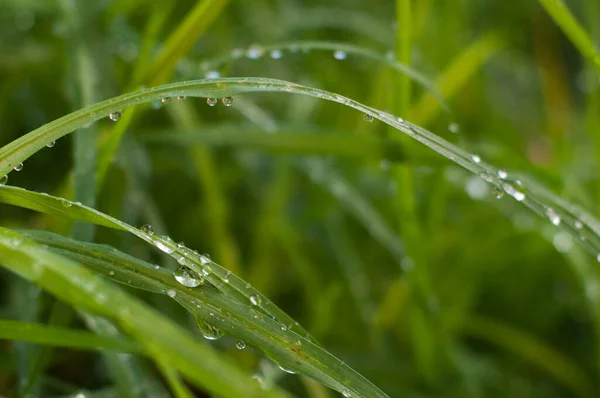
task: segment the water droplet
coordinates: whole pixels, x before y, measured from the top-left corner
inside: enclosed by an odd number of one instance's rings
[[[257,294],[251,294],[249,298],[252,304],[256,306],[260,306],[261,302],[261,299],[259,295]]]
[[[492,192],[498,200],[502,198],[504,194],[504,190],[499,186],[495,186],[492,191]]]
[[[596,258],[597,262],[600,262],[600,253],[598,254],[597,254]]]
[[[181,101],[186,99],[188,97],[184,96],[177,96],[176,99],[177,101]]]
[[[337,50],[335,52],[334,50],[333,57],[337,60],[342,60],[346,59],[347,55],[347,54],[345,51]]]
[[[222,102],[225,106],[229,107],[233,105],[233,97],[227,96],[229,97],[226,97],[222,98]]]
[[[246,343],[244,341],[240,340],[236,342],[236,348],[240,350],[242,350],[246,348]]]
[[[373,121],[373,115],[366,113],[363,116],[363,120],[370,123],[371,122]]]
[[[213,107],[217,104],[218,100],[217,98],[207,98],[207,100],[206,101],[209,106]]]
[[[141,231],[149,235],[153,235],[154,233],[154,231],[151,225],[149,224],[145,224],[140,228],[141,230]]]
[[[209,254],[205,253],[205,254],[200,255],[200,261],[202,265],[206,265],[211,263],[211,258]]]
[[[207,72],[206,71],[205,77],[209,79],[215,79],[220,78],[220,74],[218,71],[212,70]]]
[[[0,185],[4,185],[7,184],[8,180],[8,175],[6,175],[0,178]]]
[[[574,223],[574,227],[579,230],[581,230],[583,228],[583,224],[579,221],[575,221]]]
[[[525,193],[523,192],[518,188],[513,185],[508,183],[504,183],[503,186],[504,191],[508,194],[513,197],[518,201],[523,201],[526,197]]]
[[[551,208],[547,208],[546,211],[546,215],[553,225],[558,226],[560,225],[561,221],[561,219],[559,215]]]
[[[264,54],[264,49],[260,46],[255,44],[249,47],[246,53],[246,56],[250,59],[257,59],[261,58]]]
[[[275,49],[270,52],[270,57],[273,59],[281,59],[283,55],[282,51]]]
[[[18,172],[22,170],[24,166],[25,165],[21,162],[22,163],[18,163],[20,164],[14,167],[14,171]]]
[[[176,291],[172,289],[169,289],[167,292],[167,294],[169,297],[174,298],[176,295]]]
[[[68,201],[70,200],[62,199],[62,201],[61,202],[63,207],[67,208],[72,206],[72,202]]]
[[[114,276],[115,274],[115,273],[112,269],[109,273],[110,276]]]
[[[471,154],[471,158],[475,163],[479,163],[481,162],[481,158],[478,155],[474,154],[472,156]]]
[[[197,317],[197,324],[198,328],[206,340],[216,340],[224,335],[218,328],[214,326],[209,324],[203,320]]]
[[[352,397],[352,396],[351,392],[347,389],[345,389],[341,391],[342,395],[346,398],[348,398]]]
[[[122,116],[122,112],[121,111],[117,111],[109,114],[109,119],[114,122],[118,121],[121,117]]]
[[[503,169],[498,169],[497,172],[498,177],[500,177],[502,179],[506,179],[508,177],[508,173]]]
[[[400,123],[404,123],[405,121],[402,117],[398,117],[397,116],[396,121]]]
[[[46,146],[46,147],[51,148],[55,146],[56,142],[57,141],[53,141],[49,143]]]
[[[162,99],[161,97],[161,101],[164,105],[164,103],[167,103],[171,101],[171,97],[163,97]]]
[[[203,284],[203,277],[197,274],[185,266],[181,266],[173,274],[175,278],[178,282],[184,286],[192,288]]]
[[[450,123],[448,127],[449,131],[453,133],[458,133],[460,130],[460,126],[456,123]]]
[[[157,264],[156,264],[152,267],[155,267],[153,268],[157,270],[160,269],[160,266]]]

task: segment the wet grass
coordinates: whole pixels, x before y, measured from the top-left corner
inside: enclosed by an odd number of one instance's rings
[[[1,108],[0,187],[0,311],[0,396],[161,396],[460,397],[594,397],[600,393],[600,239],[597,129],[600,125],[599,32],[597,2],[538,1],[507,8],[490,1],[449,5],[425,0],[364,5],[339,2],[239,2],[215,1],[153,2],[131,0],[99,4],[75,2],[5,2],[0,40],[6,55],[0,61]]]

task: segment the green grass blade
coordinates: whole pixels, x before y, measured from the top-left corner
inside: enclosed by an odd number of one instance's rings
[[[283,397],[288,395],[277,389],[265,391],[251,381],[249,377],[228,361],[224,360],[207,345],[198,343],[192,336],[134,297],[124,292],[75,262],[63,256],[56,254],[15,232],[0,228],[0,257],[4,266],[25,278],[39,284],[43,288],[65,301],[115,320],[120,326],[140,343],[144,352],[151,356],[160,358],[169,362],[196,384],[221,396],[236,397],[242,396],[255,397]]]
[[[111,338],[97,335],[89,332],[40,324],[23,322],[8,320],[0,320],[0,339],[24,341],[36,344],[87,350],[111,350],[136,353],[140,351],[139,345],[132,341],[120,338]]]
[[[593,66],[598,74],[600,74],[600,54],[595,46],[593,41],[585,30],[572,14],[562,0],[539,0],[539,2],[554,21],[558,25],[579,51]]]
[[[271,318],[249,307],[246,301],[242,302],[234,301],[209,286],[191,289],[184,287],[176,281],[171,272],[127,255],[107,246],[80,242],[49,233],[37,231],[24,231],[24,236],[31,237],[37,242],[48,246],[54,251],[88,266],[97,272],[122,283],[172,296],[201,321],[261,350],[281,366],[309,376],[334,389],[351,393],[353,397],[386,397],[385,394],[342,362],[309,340],[285,327]]]

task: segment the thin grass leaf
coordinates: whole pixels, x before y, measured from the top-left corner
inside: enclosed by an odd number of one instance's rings
[[[250,381],[249,377],[232,364],[224,360],[206,345],[200,344],[189,334],[137,299],[102,279],[76,262],[52,252],[15,232],[0,228],[0,252],[3,265],[21,276],[38,284],[43,288],[65,301],[115,320],[126,331],[140,343],[145,353],[168,361],[195,384],[221,396],[236,397],[242,396],[257,397],[283,397],[288,395],[277,389],[265,391]]]
[[[223,332],[261,350],[283,368],[309,376],[338,391],[350,393],[354,397],[388,397],[385,394],[345,364],[309,340],[258,311],[250,303],[233,301],[210,286],[188,289],[175,280],[171,271],[156,267],[107,246],[80,242],[49,233],[37,231],[24,231],[24,235],[50,247],[55,252],[89,266],[99,273],[124,284],[166,294],[175,299],[193,314],[200,323],[199,327],[212,338]],[[121,269],[118,273],[114,269]]]
[[[135,342],[126,339],[118,338],[111,338],[97,335],[89,332],[40,324],[23,322],[8,320],[0,320],[0,339],[24,341],[36,344],[87,350],[111,350],[136,353],[140,351],[140,346]]]

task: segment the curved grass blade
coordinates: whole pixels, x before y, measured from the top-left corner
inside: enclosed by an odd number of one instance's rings
[[[194,337],[136,298],[118,288],[76,262],[53,252],[13,231],[0,228],[0,256],[3,266],[33,282],[65,301],[115,320],[121,327],[138,341],[146,354],[167,361],[197,385],[222,396],[233,397],[245,396],[252,397],[284,397],[288,395],[278,389],[264,391],[245,374],[230,362],[224,360],[208,346],[197,342]]]
[[[0,186],[0,202],[27,208],[41,212],[75,219],[129,232],[143,240],[155,246],[178,261],[179,265],[184,265],[190,268],[225,294],[241,302],[254,303],[257,309],[263,311],[285,327],[291,329],[304,336],[309,336],[308,332],[288,315],[250,285],[206,256],[193,251],[180,244],[176,244],[172,239],[166,236],[156,236],[152,233],[145,232],[91,208],[46,194],[40,194],[16,187]]]
[[[215,332],[223,331],[263,351],[283,368],[307,375],[336,390],[357,397],[386,397],[386,395],[364,378],[342,362],[309,340],[288,329],[268,316],[264,315],[244,302],[233,301],[210,286],[195,288],[186,288],[177,282],[170,271],[152,265],[118,251],[108,246],[76,241],[52,233],[37,231],[24,231],[23,235],[50,247],[53,251],[77,261],[114,280],[134,286],[142,286],[149,290],[167,294],[174,298]],[[116,268],[121,268],[121,273],[112,272]]]
[[[114,338],[101,336],[85,331],[52,326],[41,324],[8,320],[0,320],[0,339],[24,341],[36,344],[63,347],[68,347],[73,349],[92,350],[111,350],[124,352],[137,353],[140,351],[140,346],[136,342],[121,338]]]
[[[262,56],[268,53],[271,58],[278,59],[283,56],[282,50],[294,53],[300,51],[306,52],[318,50],[332,52],[339,52],[346,56],[350,54],[369,59],[381,63],[415,81],[429,92],[433,97],[437,99],[443,108],[447,110],[447,106],[442,96],[432,81],[415,69],[388,56],[371,49],[363,47],[345,43],[326,41],[292,41],[260,46],[256,44],[244,50],[236,49],[225,55],[209,60],[203,61],[200,66],[201,70],[206,74],[213,69],[219,69],[224,65],[240,58],[242,54],[255,54],[252,56]]]
[[[579,240],[580,230],[584,228],[593,230],[589,223],[600,224],[595,218],[581,218],[581,212],[573,212],[565,208],[557,209],[558,204],[553,201],[548,202],[539,197],[534,186],[528,187],[520,181],[511,178],[507,172],[483,161],[479,156],[467,152],[424,129],[401,118],[368,106],[338,94],[276,79],[260,78],[223,78],[170,84],[119,96],[78,111],[47,124],[8,144],[0,149],[0,175],[9,172],[14,165],[18,164],[51,142],[85,125],[119,111],[126,107],[157,100],[164,97],[187,96],[210,97],[225,97],[247,92],[284,92],[309,96],[339,103],[365,113],[381,121],[432,149],[455,163],[477,175],[487,182],[494,185],[555,225],[565,229]],[[600,235],[596,232],[598,239],[581,241],[581,244],[595,256],[600,254]],[[144,235],[152,243],[159,243]],[[195,260],[200,261],[200,255]]]

